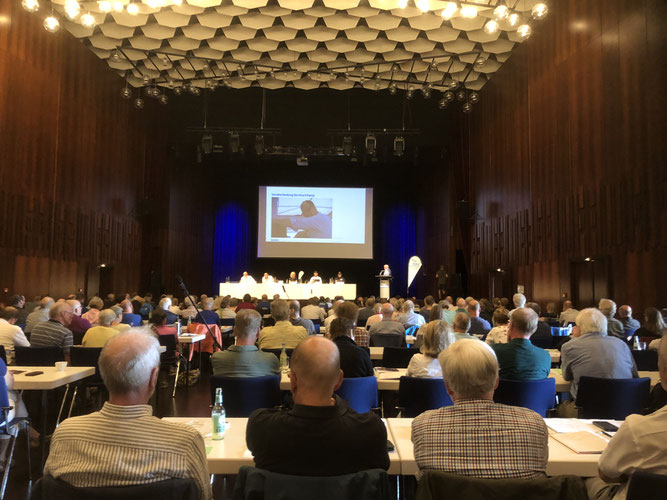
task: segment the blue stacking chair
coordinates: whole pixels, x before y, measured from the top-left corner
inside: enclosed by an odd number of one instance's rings
[[[648,404],[651,378],[610,379],[582,376],[579,380],[577,392],[576,405],[579,409],[579,418],[590,419],[608,419],[623,420],[629,415],[635,413],[641,414]]]
[[[555,378],[547,378],[540,380],[511,380],[501,379],[497,388],[494,393],[494,402],[514,406],[518,406],[530,409],[546,418],[546,412],[554,407],[555,399]]]
[[[346,400],[349,406],[358,413],[366,413],[378,407],[378,396],[377,379],[374,375],[368,377],[348,378],[344,378],[342,384],[339,389],[335,391],[342,399]]]
[[[399,383],[398,405],[397,409],[401,411],[401,416],[411,418],[415,417],[425,411],[453,405],[452,401],[446,390],[443,378],[419,378],[402,376]]]
[[[247,378],[214,376],[210,377],[210,385],[211,403],[214,403],[216,388],[222,387],[223,401],[227,417],[248,417],[254,410],[262,408],[271,408],[280,405],[280,376],[271,376],[253,377]]]

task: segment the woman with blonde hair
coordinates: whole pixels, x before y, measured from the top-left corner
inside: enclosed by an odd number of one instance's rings
[[[406,375],[410,377],[429,378],[436,378],[442,376],[441,367],[438,361],[438,355],[456,340],[445,321],[439,320],[428,322],[425,328],[423,338],[423,343],[420,349],[420,353],[414,355],[411,359],[409,363]]]
[[[97,326],[99,324],[98,319],[100,312],[104,307],[104,303],[102,299],[98,296],[94,296],[89,300],[88,307],[88,311],[84,314],[82,316],[83,319],[87,319],[93,326]]]

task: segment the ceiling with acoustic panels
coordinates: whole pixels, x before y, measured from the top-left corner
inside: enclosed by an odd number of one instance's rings
[[[508,58],[513,48],[525,39],[518,27],[532,22],[531,11],[538,1],[526,0],[483,0],[460,3],[434,0],[236,0],[176,0],[177,5],[161,0],[134,1],[136,14],[128,13],[129,0],[111,1],[112,11],[102,2],[79,2],[81,10],[93,16],[95,25],[88,27],[66,15],[65,0],[52,0],[63,27],[134,86],[186,87],[211,88],[224,85],[233,88],[256,86],[272,89],[288,86],[306,90],[324,87],[341,90],[362,87],[372,90],[430,88],[441,91],[463,85],[470,90],[479,90]],[[494,8],[501,4],[507,4],[519,18],[499,20],[496,32],[488,33],[484,25],[494,17]],[[454,4],[457,11],[443,14],[449,4]]]

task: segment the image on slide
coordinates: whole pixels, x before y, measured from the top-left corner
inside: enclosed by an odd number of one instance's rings
[[[271,233],[271,238],[311,238],[332,239],[333,202],[332,198],[314,198],[303,201],[289,197],[271,197],[272,206]]]

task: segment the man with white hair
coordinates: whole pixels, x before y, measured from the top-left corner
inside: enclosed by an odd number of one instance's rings
[[[84,335],[92,326],[89,320],[81,317],[82,311],[82,307],[80,301],[73,299],[65,301],[71,305],[73,310],[73,315],[69,327],[70,331],[74,334]]]
[[[82,340],[82,347],[104,347],[107,341],[120,333],[118,329],[112,327],[112,323],[116,320],[116,312],[111,309],[103,309],[98,316],[98,325],[89,329],[84,336]]]
[[[538,316],[532,308],[525,307],[515,311],[510,319],[507,332],[508,342],[495,344],[492,347],[497,357],[500,368],[500,378],[514,380],[540,380],[548,377],[551,369],[551,358],[548,352],[532,344],[530,340],[538,325]]]
[[[599,302],[598,309],[600,310],[607,320],[607,328],[606,333],[620,339],[625,340],[624,328],[622,323],[614,317],[617,307],[614,301],[607,299],[601,299]]]
[[[405,328],[401,322],[391,320],[394,312],[394,308],[391,303],[384,303],[381,308],[382,320],[372,325],[369,331],[369,335],[380,334],[390,334],[405,335]]]
[[[159,302],[158,307],[166,311],[166,324],[173,324],[178,321],[178,317],[175,313],[171,312],[170,308],[172,307],[172,299],[168,297],[163,297]]]
[[[592,478],[587,480],[587,488],[590,499],[604,500],[625,500],[627,493],[629,476],[635,471],[639,470],[662,475],[667,475],[667,405],[648,415],[629,415],[609,443],[600,457],[598,464],[599,478]],[[660,373],[660,383],[663,389],[667,391],[667,342],[662,342],[659,350],[658,365]]]
[[[198,430],[187,425],[169,422],[152,416],[152,407],[147,404],[155,389],[160,365],[159,342],[144,329],[134,329],[116,336],[107,342],[99,358],[99,371],[109,392],[109,399],[100,411],[64,420],[53,434],[49,455],[43,472],[77,487],[125,486],[157,482],[173,478],[192,478],[198,486],[200,500],[212,499],[204,442]]]
[[[526,302],[526,296],[520,293],[516,293],[515,295],[514,293],[512,300],[513,300],[514,308],[509,312],[510,316],[511,316],[513,312],[517,309],[523,308],[524,307]]]
[[[73,314],[72,306],[65,302],[64,300],[53,305],[49,311],[49,320],[38,324],[33,329],[30,338],[31,347],[61,347],[66,358],[69,359],[69,352],[70,348],[73,344],[73,335],[68,327],[71,321]]]
[[[631,333],[638,329],[641,325],[637,320],[632,317],[632,307],[628,305],[621,305],[618,309],[619,320],[623,326],[624,332],[623,334],[626,339],[630,338]]]
[[[414,312],[414,304],[411,300],[407,300],[403,303],[402,310],[402,314],[398,317],[397,321],[402,324],[406,328],[413,326],[420,326],[424,324],[425,320],[423,316]]]
[[[564,326],[566,326],[570,323],[574,323],[579,312],[579,311],[573,308],[573,304],[571,300],[566,300],[563,304],[563,309],[559,317],[559,323]]]
[[[212,325],[218,324],[220,318],[217,313],[212,310],[214,300],[213,298],[205,297],[202,301],[201,305],[202,309],[196,316],[194,322]]]
[[[249,416],[246,432],[246,443],[258,468],[278,473],[305,476],[336,476],[377,468],[388,469],[389,463],[386,444],[387,432],[382,420],[372,412],[358,414],[333,392],[339,388],[343,380],[338,347],[331,341],[322,337],[312,336],[299,344],[293,352],[290,364],[290,389],[295,403],[291,410],[263,409],[257,410]]]
[[[33,311],[27,316],[26,321],[26,325],[24,329],[25,333],[31,333],[34,327],[38,324],[49,320],[49,312],[51,308],[55,302],[53,298],[47,296],[42,298],[39,302],[38,308]]]
[[[577,417],[574,402],[577,392],[579,378],[583,375],[592,377],[625,379],[638,377],[636,366],[630,350],[626,343],[619,338],[607,335],[607,319],[598,309],[588,308],[581,311],[576,318],[576,325],[572,331],[572,339],[561,347],[561,363],[563,378],[567,381],[572,381],[570,391],[573,399],[562,403],[559,407],[559,414],[564,417]]]
[[[445,387],[455,405],[425,412],[413,419],[412,428],[412,437],[415,459],[420,470],[431,469],[461,475],[485,478],[506,478],[529,479],[544,477],[548,454],[548,431],[543,419],[533,411],[524,408],[493,403],[493,396],[499,380],[496,356],[490,346],[482,342],[470,340],[460,340],[451,345],[439,355]]]

